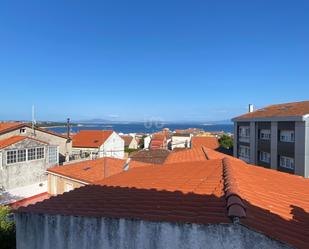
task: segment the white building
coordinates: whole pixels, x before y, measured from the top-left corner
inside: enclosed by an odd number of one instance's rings
[[[72,151],[73,155],[78,156],[84,158],[91,157],[89,158],[106,157],[104,156],[119,158],[124,158],[124,140],[115,132],[111,130],[83,130],[73,136],[73,146]]]
[[[175,133],[172,135],[171,146],[172,150],[174,150],[176,148],[190,148],[191,146],[191,142],[192,134],[186,133]]]

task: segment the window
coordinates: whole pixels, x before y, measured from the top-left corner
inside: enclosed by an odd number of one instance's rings
[[[28,149],[28,160],[35,160],[36,158],[36,148],[32,148]]]
[[[266,152],[260,151],[259,156],[259,160],[263,162],[270,163],[270,153]]]
[[[48,162],[51,163],[58,163],[58,158],[57,147],[48,147]]]
[[[239,141],[245,142],[249,142],[250,132],[250,127],[246,126],[240,126],[239,129]]]
[[[260,132],[260,139],[265,140],[270,140],[271,138],[271,131],[267,129],[261,129]]]
[[[250,154],[250,148],[247,146],[240,145],[239,147],[238,154],[239,158],[247,162],[249,162]]]
[[[38,147],[40,148],[36,148],[36,155],[37,153],[36,158],[37,159],[41,159],[45,157],[44,154],[44,147]]]
[[[22,162],[26,161],[26,149],[20,149],[22,150],[18,150],[17,153],[17,160],[18,162]]]
[[[11,150],[13,151],[7,151],[7,164],[9,164],[16,163],[17,161],[17,151],[15,150]]]
[[[20,130],[20,134],[25,134],[26,133],[26,129],[25,128],[21,128]]]
[[[285,142],[294,142],[295,140],[295,138],[294,131],[290,130],[281,130],[280,133],[280,141]]]
[[[250,127],[242,126],[240,126],[239,129],[239,136],[244,137],[249,137],[250,135]]]
[[[281,156],[280,157],[280,165],[281,167],[290,169],[294,169],[294,159],[289,157]]]

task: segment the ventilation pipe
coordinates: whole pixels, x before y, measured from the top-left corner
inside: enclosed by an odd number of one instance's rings
[[[253,104],[249,104],[248,109],[249,114],[250,113],[254,111],[254,107]]]
[[[128,171],[129,169],[129,164],[131,160],[131,158],[128,158],[126,161],[126,162],[123,168],[124,171]]]

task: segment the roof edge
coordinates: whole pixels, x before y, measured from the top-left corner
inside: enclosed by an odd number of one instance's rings
[[[239,218],[247,217],[246,216],[246,212],[244,203],[239,190],[235,174],[231,164],[231,159],[225,157],[222,159],[223,171],[224,188],[227,207],[228,216],[234,220],[232,221],[234,221],[238,222]]]

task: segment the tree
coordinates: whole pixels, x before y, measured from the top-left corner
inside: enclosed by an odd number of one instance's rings
[[[233,138],[231,136],[224,134],[220,137],[219,142],[220,146],[226,149],[232,149],[233,147]]]

